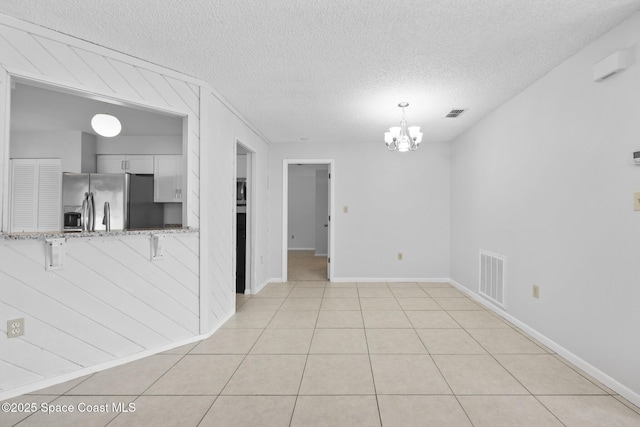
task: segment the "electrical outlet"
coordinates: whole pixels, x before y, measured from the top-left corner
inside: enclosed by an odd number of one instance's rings
[[[640,192],[635,192],[634,195],[634,211],[640,211]]]
[[[7,338],[13,338],[18,337],[24,335],[25,331],[25,323],[24,318],[19,318],[21,319],[16,319],[7,321]]]
[[[534,284],[532,290],[532,296],[535,298],[539,298],[539,286]]]
[[[344,205],[346,206],[343,206],[343,213],[348,213],[349,211],[349,210],[348,206]]]
[[[397,256],[398,260],[403,260],[403,253],[398,253],[398,254]]]

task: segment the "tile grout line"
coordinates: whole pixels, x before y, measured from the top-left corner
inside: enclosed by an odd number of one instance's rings
[[[424,347],[431,361],[444,381],[451,392],[452,395],[465,415],[471,426],[475,425],[474,424],[466,410],[460,401],[457,394],[456,394],[439,366],[434,359],[426,344],[420,336],[417,331],[414,324],[414,331],[418,337],[418,338]],[[458,322],[454,319],[453,320],[457,322]],[[447,311],[443,309],[445,312]]]
[[[315,331],[316,331],[319,318],[321,305],[318,310],[318,314],[316,316],[316,320],[315,322],[311,339],[303,367],[298,388],[296,395],[289,422],[289,427],[291,426],[297,405],[300,394],[302,384],[307,366],[309,360],[310,352],[311,347],[315,336]],[[326,288],[323,291],[323,295],[324,295]],[[320,303],[322,306],[322,301]]]
[[[366,325],[364,322],[364,317],[360,300],[359,291],[358,292],[358,296],[359,304],[361,309],[360,312],[363,323],[363,329],[365,337],[365,342],[367,346],[367,355],[369,362],[369,364],[376,402],[376,406],[378,414],[378,418],[381,426],[383,426],[383,424],[381,412],[379,399],[375,380],[375,376],[373,370],[373,364],[371,358],[371,351],[369,346],[369,342]]]

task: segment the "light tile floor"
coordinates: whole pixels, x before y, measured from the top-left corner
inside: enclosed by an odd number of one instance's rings
[[[254,297],[237,295],[237,314],[209,339],[17,398],[13,402],[74,406],[75,413],[0,413],[0,426],[295,426],[640,426],[640,410],[522,332],[445,283],[330,283],[319,281],[303,281],[269,285]],[[111,405],[120,403],[127,409],[132,402],[135,412],[121,412]],[[98,412],[78,412],[81,404]]]

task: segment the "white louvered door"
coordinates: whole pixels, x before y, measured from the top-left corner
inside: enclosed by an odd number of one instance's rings
[[[61,164],[59,159],[11,159],[11,199],[10,232],[59,232],[61,228]]]
[[[36,223],[37,201],[36,193],[37,191],[37,167],[36,162],[30,159],[15,159],[11,161],[11,197],[10,232],[27,232],[36,231]]]

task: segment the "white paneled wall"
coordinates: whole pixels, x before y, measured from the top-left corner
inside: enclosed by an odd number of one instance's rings
[[[0,241],[0,280],[2,284],[0,333],[6,334],[6,319],[25,318],[25,335],[17,339],[4,339],[0,349],[0,392],[101,363],[179,341],[199,334],[199,238],[197,233],[166,235],[164,242],[165,258],[159,261],[150,262],[150,239],[149,235],[113,237],[73,238],[67,240],[64,269],[52,271],[44,270],[44,240]]]
[[[8,75],[64,86],[76,91],[90,92],[100,97],[187,116],[187,143],[183,153],[187,159],[187,225],[201,232],[166,235],[164,260],[150,262],[150,236],[77,238],[68,240],[65,267],[59,270],[44,271],[44,240],[0,240],[0,399],[44,386],[103,367],[111,366],[209,334],[224,323],[235,311],[234,255],[235,153],[236,140],[255,150],[256,176],[266,177],[268,170],[268,143],[204,82],[71,37],[0,15],[0,98],[9,99]],[[254,286],[262,287],[267,281],[267,179],[256,179],[254,214]],[[0,102],[0,184],[3,205],[7,203],[6,180],[8,160],[8,103]],[[25,336],[15,339],[2,338],[7,319],[22,318],[26,320]]]
[[[198,232],[184,234],[168,234],[164,242],[166,255],[159,261],[150,261],[150,236],[132,236],[67,239],[65,268],[54,271],[44,271],[44,240],[0,240],[0,396],[6,396],[14,390],[70,377],[98,365],[107,366],[167,347],[210,331],[200,328],[200,238]],[[0,15],[0,174],[3,206],[7,202],[6,179],[9,162],[7,137],[9,133],[5,100],[10,96],[9,75],[56,85],[110,99],[187,116],[186,143],[183,152],[187,159],[187,182],[186,225],[200,228],[200,81],[61,34]],[[26,324],[24,337],[6,339],[6,320],[24,317]],[[226,300],[233,300],[230,292]]]
[[[213,184],[204,188],[202,202],[202,210],[208,214],[202,220],[202,229],[207,231],[202,251],[202,266],[203,264],[201,287],[203,317],[203,327],[208,330],[221,325],[235,309],[235,277],[232,247],[234,233],[233,212],[235,180],[232,161],[219,161],[223,159],[233,160],[234,154],[233,126],[220,126],[212,121],[203,122],[202,130],[204,139],[212,143],[204,146],[202,151],[204,164],[216,164],[216,168],[208,167],[203,170],[203,181]],[[232,124],[235,118],[227,108],[210,92],[202,92],[202,109],[207,116],[216,117],[221,123]]]

